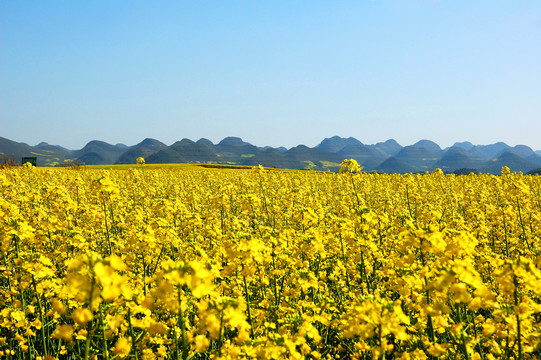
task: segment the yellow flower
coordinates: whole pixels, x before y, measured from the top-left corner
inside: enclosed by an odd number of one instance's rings
[[[208,347],[210,343],[209,339],[204,335],[197,335],[195,338],[195,343],[194,347],[195,351],[202,353],[205,352]]]
[[[41,329],[42,325],[41,321],[37,318],[32,322],[29,324],[37,329]]]
[[[167,349],[164,347],[166,346],[160,345],[158,349],[157,354],[163,357],[166,357],[167,355]]]
[[[72,317],[77,324],[84,327],[88,322],[92,321],[93,317],[93,315],[91,311],[87,308],[79,308],[75,310],[74,310],[72,314]]]
[[[51,336],[52,338],[57,339],[68,341],[72,339],[73,330],[74,331],[72,326],[70,325],[65,324],[63,325],[58,325]]]
[[[114,269],[118,271],[124,271],[128,270],[126,266],[122,260],[122,258],[113,254],[113,255],[110,256],[108,260],[109,260],[110,266]]]
[[[357,172],[358,174],[361,170],[361,167],[355,159],[346,159],[341,163],[341,167],[339,171],[341,173],[348,172],[352,173]]]
[[[488,337],[489,337],[496,331],[496,327],[494,322],[493,319],[488,319],[482,326],[482,330],[483,336]]]
[[[57,299],[53,299],[52,304],[54,311],[55,311],[61,315],[64,315],[66,312],[66,305],[61,301]]]
[[[128,356],[131,350],[131,339],[126,338],[124,337],[120,337],[116,342],[114,347],[111,349],[114,355],[118,356],[120,358],[124,358]]]
[[[156,356],[152,350],[153,349],[147,348],[145,348],[142,353],[142,359],[145,360],[152,360],[156,359]]]
[[[467,286],[463,283],[455,283],[450,287],[449,292],[454,295],[453,296],[455,301],[461,303],[467,303],[470,301],[471,297],[469,293],[468,292]]]
[[[147,331],[152,334],[164,334],[168,331],[168,327],[165,325],[161,323],[151,320],[151,322],[147,328]]]
[[[145,163],[145,159],[143,157],[139,157],[136,159],[136,163],[140,165],[146,164]]]
[[[447,347],[445,344],[435,343],[437,344],[433,344],[427,351],[430,355],[438,357],[439,356],[446,353],[448,345]]]
[[[88,331],[85,329],[79,329],[75,336],[76,340],[86,340],[88,335]]]

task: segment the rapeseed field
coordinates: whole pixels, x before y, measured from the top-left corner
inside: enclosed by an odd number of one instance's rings
[[[470,359],[539,359],[541,355],[541,178],[502,170],[502,175],[446,175],[437,170],[429,174],[390,175],[362,173],[354,161],[344,161],[341,173],[301,171],[268,171],[261,167],[250,169],[215,169],[192,166],[151,168],[138,158],[138,167],[118,169],[12,167],[0,170],[0,358],[7,359]]]

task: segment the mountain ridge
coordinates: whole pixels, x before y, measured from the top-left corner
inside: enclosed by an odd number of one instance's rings
[[[309,147],[301,144],[288,149],[283,147],[256,146],[238,137],[228,136],[215,144],[204,137],[196,141],[185,138],[168,145],[156,139],[146,138],[137,144],[130,146],[119,143],[115,145],[99,140],[91,140],[80,150],[70,150],[64,147],[41,142],[34,146],[0,137],[0,153],[13,159],[16,163],[23,157],[36,157],[39,166],[58,166],[71,163],[84,163],[88,165],[133,164],[137,157],[144,157],[147,163],[208,163],[252,166],[260,164],[267,167],[337,171],[345,158],[354,158],[368,172],[405,173],[427,172],[439,168],[446,172],[459,172],[465,169],[489,173],[500,174],[502,166],[508,166],[512,171],[535,172],[541,168],[541,150],[534,150],[526,145],[510,146],[503,142],[484,145],[475,145],[468,141],[456,142],[450,147],[443,149],[436,143],[425,138],[413,144],[403,146],[393,139],[373,144],[366,144],[353,137],[344,138],[339,136],[324,138],[317,146]]]

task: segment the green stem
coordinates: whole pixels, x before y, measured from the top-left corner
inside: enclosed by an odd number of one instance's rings
[[[182,359],[185,360],[188,358],[188,350],[186,342],[186,331],[184,317],[182,309],[182,303],[180,286],[178,287],[177,288],[177,292],[179,308],[178,317],[178,322],[180,326],[181,330],[181,337],[182,345],[181,343],[182,353]]]
[[[353,179],[353,175],[354,174],[350,173],[350,177],[352,185],[354,192],[356,198],[357,204],[358,209],[360,210],[360,201],[357,190],[355,183]]]
[[[464,356],[466,360],[470,360],[470,357],[468,352],[465,338],[464,333],[463,331],[461,335],[462,345]]]
[[[129,333],[132,340],[132,348],[130,352],[130,354],[132,350],[134,352],[135,360],[138,360],[138,354],[135,348],[136,339],[134,333],[132,325],[131,316],[131,311],[128,307],[128,317]]]
[[[381,323],[378,327],[379,333],[379,342],[381,353],[380,358],[381,360],[385,360],[385,350],[383,344],[382,330],[382,326]]]
[[[44,355],[46,356],[48,355],[46,338],[45,329],[45,322],[43,316],[43,312],[41,302],[41,296],[38,294],[35,279],[33,274],[32,276],[32,282],[35,294],[37,299],[39,316],[40,316],[41,326],[41,338],[43,343]]]
[[[518,349],[519,353],[518,356],[518,360],[523,360],[523,352],[521,338],[521,328],[520,315],[516,313],[517,329],[517,335]],[[516,275],[513,275],[514,291],[514,298],[515,310],[518,306],[518,290],[517,292],[518,284],[518,279]]]
[[[103,203],[103,207],[105,222],[106,232],[106,236],[108,244],[108,255],[111,255],[112,253],[112,247],[110,239],[109,228],[107,218],[107,210],[105,200],[104,198]]]
[[[103,349],[104,359],[107,360],[109,359],[108,349],[106,336],[105,333],[105,325],[103,317],[103,313],[101,304],[100,303],[99,310],[100,316],[100,320],[102,332]]]
[[[435,341],[435,337],[432,318],[431,315],[427,315],[427,334],[431,342],[434,343]],[[420,241],[420,247],[419,247],[421,263],[424,268],[426,264],[423,251],[422,252],[422,247],[424,239],[421,236]],[[431,303],[430,292],[427,288],[426,293],[427,304],[430,305]],[[426,276],[424,276],[425,287],[429,286],[428,285],[428,280]]]
[[[351,290],[349,279],[349,274],[347,270],[346,263],[347,263],[346,256],[344,248],[343,240],[342,235],[343,234],[339,233],[340,245],[341,245],[342,259],[345,271],[345,274],[346,284],[349,290]]]
[[[503,216],[504,233],[505,245],[506,253],[506,257],[509,258],[509,246],[507,232],[507,227],[505,217],[505,212]]]
[[[408,209],[410,216],[411,219],[414,219],[411,207],[409,196],[409,188],[407,184],[406,186],[406,197]]]
[[[529,244],[524,224],[521,213],[521,209],[519,200],[517,197],[517,204],[519,219],[522,230],[523,236],[523,238],[526,243],[528,249],[531,250],[530,244]]]
[[[250,325],[250,330],[251,338],[253,339],[255,338],[254,333],[252,316],[251,313],[250,300],[248,292],[246,277],[247,276],[243,276],[244,287],[246,299],[248,316],[249,321]]]
[[[223,310],[222,308],[220,319],[220,328],[219,333],[218,348],[218,354],[220,358],[222,354],[222,350],[223,336],[224,336],[223,331],[223,321],[224,317]]]
[[[91,332],[87,331],[85,343],[85,347],[84,360],[86,360],[89,358],[90,346],[90,333]],[[95,278],[93,274],[92,276],[91,287],[90,291],[89,306],[89,310],[92,311],[92,303],[94,290],[95,282]],[[88,323],[86,327],[88,331]]]
[[[143,273],[143,291],[145,296],[147,295],[146,278],[146,268],[145,259],[144,255],[142,255]]]
[[[266,196],[263,185],[261,173],[259,172],[258,171],[259,179],[260,189],[264,202],[264,207],[267,217],[267,224],[270,224],[270,216],[268,208]]]

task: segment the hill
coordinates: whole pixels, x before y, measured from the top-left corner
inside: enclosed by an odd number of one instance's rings
[[[402,148],[402,146],[397,142],[393,139],[390,139],[384,142],[380,142],[371,146],[378,150],[382,152],[388,156],[393,156],[397,154]]]
[[[134,146],[126,148],[128,149],[122,148],[121,154],[114,163],[119,164],[130,164],[134,162],[134,159],[141,157],[146,158],[152,155],[158,151],[167,147],[168,146],[158,140],[147,138],[141,142]]]
[[[377,166],[375,170],[379,173],[411,173],[416,170],[412,167],[411,167],[395,157],[390,157]]]
[[[315,147],[331,152],[338,152],[344,148],[348,146],[362,146],[363,144],[358,140],[352,137],[346,138],[342,138],[338,136],[334,136],[330,138],[326,138],[319,144]]]
[[[485,155],[486,160],[487,159],[493,159],[497,157],[510,148],[510,146],[502,142],[496,142],[498,143],[487,145],[479,145],[475,146],[475,148]]]
[[[501,168],[505,166],[509,167],[511,171],[515,171],[516,172],[520,171],[526,173],[538,167],[538,165],[534,163],[522,158],[514,153],[508,152],[504,152],[503,154],[496,158],[486,163],[480,167],[481,172],[486,172],[494,174],[498,174],[501,173]]]
[[[74,154],[70,151],[60,146],[47,144],[43,142],[34,147],[23,143],[19,143],[2,137],[0,137],[0,153],[8,157],[13,159],[16,163],[20,163],[22,157],[36,157],[38,166],[55,166],[61,164],[66,160],[70,160],[75,158]]]
[[[397,153],[395,157],[403,163],[414,169],[415,172],[428,171],[434,168],[434,164],[437,162],[440,157],[441,150],[435,152],[435,148],[432,146],[425,147],[425,146],[414,144],[403,148]]]
[[[212,143],[208,144],[206,141],[202,141],[194,142],[188,139],[182,139],[181,141],[177,142],[170,146],[170,149],[176,151],[183,158],[188,162],[205,162],[214,163],[219,160],[218,154],[216,152]]]
[[[86,164],[91,165],[114,164],[118,158],[125,150],[124,148],[101,141],[93,140],[88,143],[80,150],[73,152],[78,161]]]
[[[439,168],[446,172],[452,172],[458,169],[466,168],[474,169],[481,164],[477,161],[474,161],[469,153],[463,147],[457,146],[453,146],[445,152],[445,153],[434,165],[435,168]]]
[[[350,145],[346,146],[336,153],[345,158],[353,158],[362,166],[365,171],[371,171],[373,170],[386,159],[390,156],[386,153],[385,153],[377,148],[361,144],[359,145]]]
[[[134,164],[137,157],[144,157],[147,163],[204,163],[252,166],[261,165],[270,167],[296,169],[337,170],[343,160],[353,158],[361,165],[364,171],[373,171],[391,173],[411,173],[431,171],[438,167],[448,173],[485,172],[500,174],[502,166],[509,166],[512,171],[531,172],[541,167],[541,151],[536,151],[525,145],[510,146],[502,142],[486,145],[475,145],[468,141],[456,142],[452,147],[444,149],[431,140],[423,139],[411,145],[403,146],[392,139],[374,144],[366,144],[352,137],[345,138],[334,136],[323,139],[315,148],[300,145],[287,149],[283,147],[256,146],[238,137],[227,137],[216,144],[205,138],[195,141],[184,138],[169,146],[155,139],[147,138],[134,146],[119,144],[114,145],[98,140],[89,141],[81,150],[70,150],[58,145],[53,145],[43,142],[33,146],[0,137],[0,152],[14,158],[17,164],[22,157],[33,156],[37,158],[38,166],[57,166],[68,160],[74,162],[79,161],[90,165],[119,164]]]

